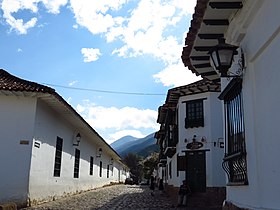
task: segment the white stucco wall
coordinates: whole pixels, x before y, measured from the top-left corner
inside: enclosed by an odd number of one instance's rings
[[[0,203],[4,203],[13,201],[18,203],[20,205],[24,205],[27,199],[28,187],[28,180],[31,156],[32,138],[33,128],[35,116],[36,99],[32,98],[0,95],[0,124],[1,142],[0,153],[0,165],[1,169],[0,178]],[[30,144],[21,144],[21,141],[25,141]]]
[[[191,142],[194,135],[196,135],[196,138],[199,142],[203,136],[206,140],[202,149],[210,149],[206,153],[206,183],[207,187],[220,187],[225,186],[226,180],[224,172],[221,165],[224,152],[223,148],[218,147],[218,141],[223,141],[222,110],[222,106],[221,101],[217,98],[220,93],[207,93],[203,93],[181,97],[180,98],[177,105],[179,118],[178,123],[179,141],[177,145],[177,153],[170,160],[168,157],[167,165],[172,160],[172,178],[168,180],[168,184],[178,187],[182,184],[182,180],[186,179],[185,178],[185,172],[179,172],[179,176],[177,176],[177,154],[181,155],[185,155],[185,153],[181,151],[186,151],[186,145]],[[192,128],[185,129],[186,105],[186,101],[196,100],[194,99],[206,99],[203,101],[204,105],[204,127]],[[215,141],[216,145],[213,145]]]
[[[247,155],[247,161],[249,186],[233,186],[227,187],[227,200],[231,201],[238,206],[253,209],[280,209],[279,197],[280,191],[280,165],[278,164],[280,143],[277,137],[280,135],[279,123],[280,115],[279,109],[280,97],[279,95],[280,85],[279,81],[280,75],[279,67],[280,63],[279,55],[280,51],[280,28],[279,15],[280,1],[272,0],[266,1],[248,1],[244,10],[249,10],[251,4],[259,4],[258,10],[254,10],[254,15],[250,18],[245,19],[248,13],[242,12],[239,17],[236,17],[239,21],[239,27],[244,25],[246,33],[240,44],[244,50],[247,66],[243,81],[243,94],[245,126],[245,132]],[[234,21],[230,27],[234,28],[236,26]]]
[[[122,172],[122,166],[116,161],[114,161],[113,165],[110,166],[111,158],[103,147],[102,157],[97,157],[99,146],[96,145],[97,139],[97,135],[86,136],[82,129],[76,128],[60,117],[59,114],[50,109],[43,103],[39,101],[37,105],[34,138],[34,143],[36,142],[40,144],[40,148],[33,146],[32,153],[32,161],[30,175],[29,195],[32,204],[45,200],[51,200],[58,197],[63,196],[81,191],[103,186],[112,182],[117,182],[123,180],[124,176]],[[63,139],[61,171],[60,177],[53,177],[54,169],[55,151],[57,136]],[[80,150],[80,157],[79,178],[73,178],[74,170],[75,150],[76,148]],[[76,134],[78,130],[82,137],[79,147],[73,146],[73,138]],[[90,157],[91,155],[94,159],[93,175],[89,175],[90,165]],[[102,178],[99,174],[99,169],[100,161],[102,161]],[[109,178],[107,178],[107,167],[109,164]],[[121,175],[119,175],[119,170],[121,171]],[[112,173],[112,168],[113,166],[113,176]]]

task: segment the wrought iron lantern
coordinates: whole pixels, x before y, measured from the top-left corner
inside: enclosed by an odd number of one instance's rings
[[[233,56],[238,54],[237,50],[238,46],[236,46],[225,43],[225,39],[224,38],[220,38],[219,41],[218,45],[217,45],[210,49],[209,53],[212,61],[214,65],[216,70],[218,70],[221,75],[221,77],[228,77],[228,75],[227,73],[232,64],[233,60]]]
[[[79,146],[80,140],[81,142],[81,136],[79,132],[75,137],[73,144],[73,146]]]
[[[98,153],[99,154],[95,156],[100,158],[102,154],[102,148],[99,148]]]

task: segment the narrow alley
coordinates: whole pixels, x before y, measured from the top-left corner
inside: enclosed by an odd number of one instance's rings
[[[186,207],[176,207],[176,203],[172,202],[166,194],[161,195],[159,191],[155,190],[154,196],[151,196],[149,186],[127,185],[114,185],[106,187],[97,189],[76,195],[66,198],[46,203],[33,207],[25,208],[25,210],[57,210],[61,209],[70,210],[75,210],[79,209],[84,210],[118,210],[116,209],[122,210],[131,209],[135,210],[146,209],[154,210],[165,209],[186,209]],[[199,210],[195,208],[187,208],[187,209]]]

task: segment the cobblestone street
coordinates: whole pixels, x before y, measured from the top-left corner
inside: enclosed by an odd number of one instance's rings
[[[26,210],[56,210],[60,209],[71,210],[75,210],[79,209],[84,210],[92,210],[96,209],[101,210],[117,210],[134,209],[132,210],[145,209],[187,209],[185,208],[176,208],[174,203],[171,203],[169,198],[165,195],[161,195],[159,191],[155,190],[155,195],[151,196],[149,186],[127,185],[114,185],[112,186],[106,187],[94,190],[54,201],[39,205],[34,207],[26,208]]]

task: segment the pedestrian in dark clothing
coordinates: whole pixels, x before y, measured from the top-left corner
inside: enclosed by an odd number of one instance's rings
[[[154,191],[155,187],[154,178],[155,177],[151,176],[150,181],[150,185],[151,195],[154,196]]]
[[[159,184],[159,189],[161,196],[163,193],[164,188],[163,183],[163,179],[160,179]]]
[[[180,187],[178,195],[178,206],[183,206],[181,205],[186,206],[187,204],[187,197],[191,192],[191,191],[188,185],[186,180],[183,180],[183,184]]]

